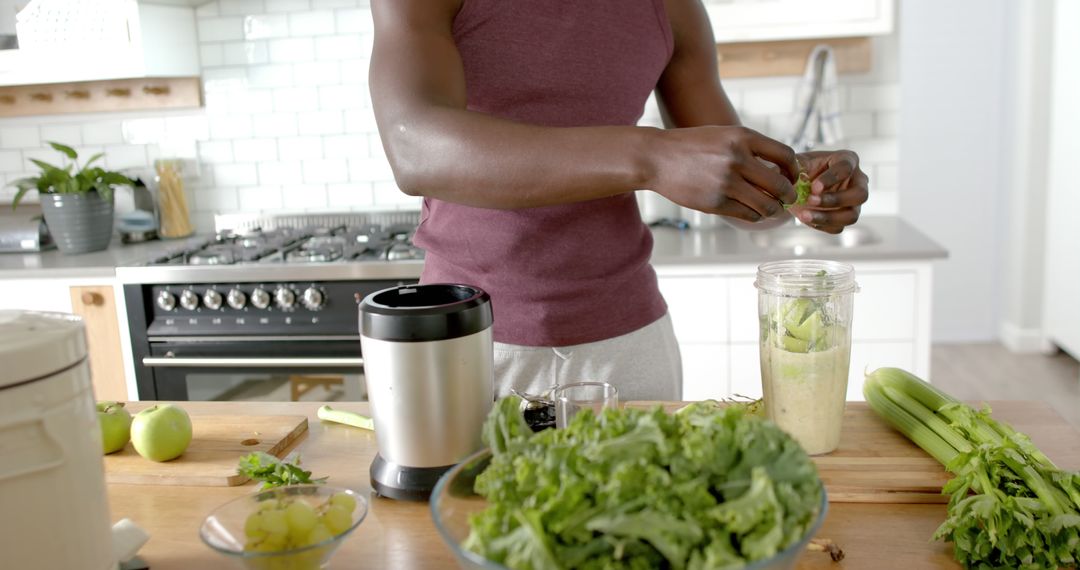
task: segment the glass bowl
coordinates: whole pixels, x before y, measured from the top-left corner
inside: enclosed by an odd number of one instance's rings
[[[345,537],[358,527],[367,514],[368,506],[364,497],[349,489],[320,485],[296,485],[267,489],[232,500],[220,506],[207,516],[200,529],[200,538],[211,548],[231,558],[243,567],[254,570],[312,570],[326,567],[330,558]],[[279,506],[298,501],[306,502],[318,512],[321,506],[327,504],[330,497],[337,494],[346,494],[352,497],[356,504],[346,529],[314,544],[277,551],[244,550],[248,539],[244,529],[249,515],[266,508],[270,501],[278,501]]]
[[[486,559],[475,553],[464,549],[461,545],[469,535],[470,529],[468,521],[469,515],[486,507],[486,500],[474,492],[475,478],[486,469],[492,458],[490,450],[486,449],[471,456],[444,474],[435,485],[430,501],[432,517],[438,532],[454,553],[460,567],[464,570],[509,570],[504,566]],[[828,503],[824,486],[821,491],[821,503],[817,516],[802,539],[769,559],[760,560],[743,567],[747,570],[791,570],[811,540],[818,532],[826,517]]]

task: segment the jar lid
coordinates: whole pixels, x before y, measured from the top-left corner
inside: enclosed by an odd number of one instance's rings
[[[769,262],[759,265],[755,286],[760,290],[774,295],[790,297],[823,297],[858,292],[858,286],[854,278],[854,268],[849,264],[828,260],[797,259]]]
[[[363,337],[387,341],[418,342],[444,340],[472,335],[490,327],[493,323],[490,296],[481,289],[467,285],[451,284],[402,285],[369,294],[360,304],[360,330]]]
[[[71,367],[86,358],[87,352],[84,328],[81,318],[69,314],[8,310],[0,310],[0,372],[0,389],[35,381]]]

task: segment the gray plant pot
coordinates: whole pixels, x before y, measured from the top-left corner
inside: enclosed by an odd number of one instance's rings
[[[95,191],[85,194],[40,194],[40,201],[45,220],[53,239],[62,253],[69,255],[104,250],[109,246],[113,232],[113,200],[103,200]]]

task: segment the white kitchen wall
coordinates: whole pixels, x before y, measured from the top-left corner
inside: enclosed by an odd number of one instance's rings
[[[160,157],[192,158],[191,186],[196,226],[204,231],[212,225],[212,214],[238,211],[416,209],[419,201],[397,190],[377,134],[366,79],[373,30],[367,0],[216,0],[196,8],[206,103],[205,110],[163,113],[55,116],[0,120],[0,183],[27,174],[28,158],[59,159],[43,142],[53,139],[71,144],[86,153],[104,151],[109,168],[147,167]],[[864,211],[869,214],[892,214],[898,210],[897,143],[899,100],[895,35],[874,40],[875,59],[872,73],[842,76],[840,89],[847,146],[859,152],[872,182],[872,197]],[[798,77],[727,80],[725,85],[746,124],[783,140],[793,111]],[[658,122],[654,106],[647,109],[643,122]],[[2,190],[0,202],[11,197],[12,189]]]

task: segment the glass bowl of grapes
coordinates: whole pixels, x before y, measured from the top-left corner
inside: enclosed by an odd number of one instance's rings
[[[327,567],[328,561],[343,539],[359,526],[367,514],[367,500],[352,490],[322,485],[294,485],[271,488],[235,499],[219,507],[207,516],[200,529],[200,538],[211,548],[234,559],[243,567],[253,570],[314,570]]]

